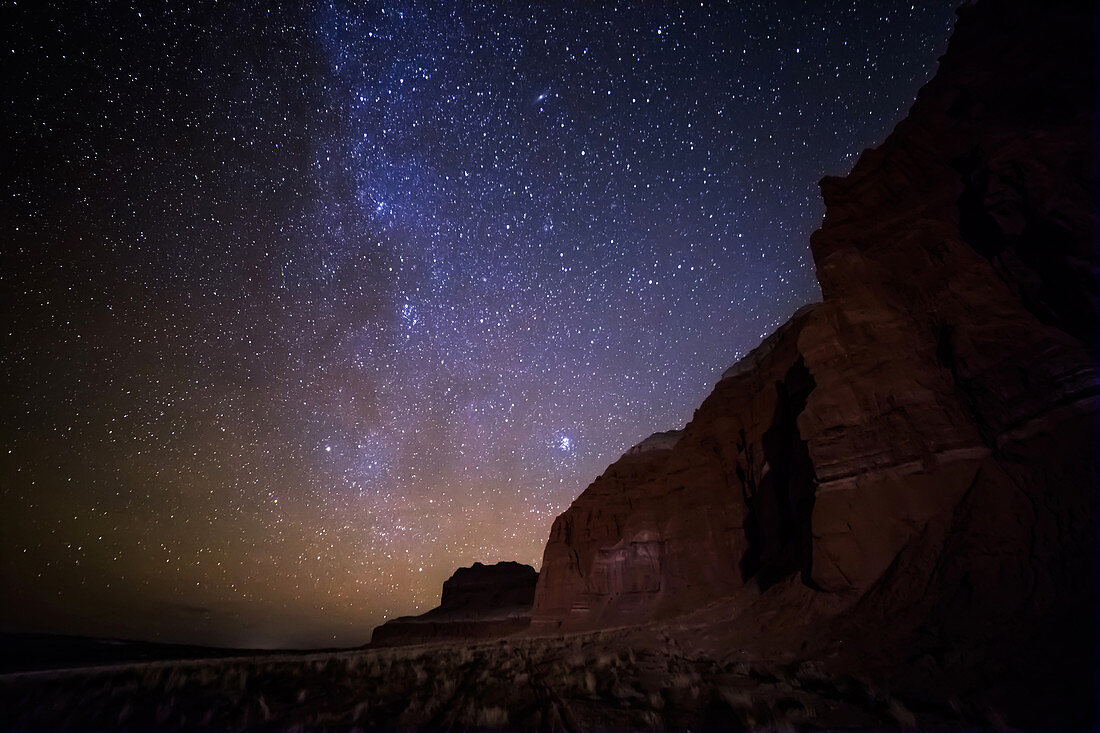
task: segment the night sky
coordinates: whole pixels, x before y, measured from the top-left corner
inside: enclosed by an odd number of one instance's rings
[[[954,20],[954,2],[664,4],[376,3],[325,2],[291,10],[274,3],[79,3],[5,2],[0,296],[4,307],[0,476],[1,628],[248,646],[359,644],[385,619],[436,606],[442,581],[460,565],[514,559],[538,566],[552,520],[608,463],[651,432],[683,426],[723,371],[802,305],[819,297],[807,240],[823,214],[816,181],[846,172],[861,149],[881,142],[931,75]]]

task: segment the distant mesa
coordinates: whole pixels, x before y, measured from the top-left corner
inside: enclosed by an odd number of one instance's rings
[[[531,566],[508,561],[489,566],[478,562],[470,567],[459,568],[443,585],[440,606],[423,614],[394,619],[374,629],[370,646],[394,646],[432,642],[495,638],[525,630],[530,625],[531,611],[538,574]]]

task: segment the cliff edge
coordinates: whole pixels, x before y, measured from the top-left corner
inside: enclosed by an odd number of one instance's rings
[[[1091,655],[1094,648],[1096,500],[1097,294],[1094,10],[1085,3],[985,2],[963,6],[948,50],[909,113],[880,147],[863,153],[847,176],[820,182],[828,213],[810,242],[824,301],[804,309],[724,375],[677,439],[643,452],[629,452],[597,478],[553,524],[535,596],[532,625],[538,630],[603,627],[682,614],[724,597],[735,598],[732,614],[757,618],[756,629],[778,634],[775,618],[826,618],[811,636],[867,640],[880,629],[906,651],[933,637],[944,651],[960,640],[1018,633],[1029,639],[1051,625]]]

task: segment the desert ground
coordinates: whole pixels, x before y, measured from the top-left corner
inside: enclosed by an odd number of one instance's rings
[[[517,637],[492,641],[336,652],[145,663],[9,674],[0,679],[8,730],[224,730],[523,729],[557,731],[588,729],[692,729],[792,730],[1000,728],[999,716],[991,709],[952,699],[931,700],[897,694],[869,678],[832,671],[827,660],[765,657],[738,648],[722,655],[691,646],[702,630],[683,622],[545,637]]]

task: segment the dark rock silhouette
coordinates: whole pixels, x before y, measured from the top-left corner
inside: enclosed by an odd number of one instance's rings
[[[471,567],[458,569],[443,585],[440,606],[421,615],[397,618],[375,628],[372,634],[371,646],[392,646],[437,641],[482,639],[498,637],[524,630],[530,625],[530,614],[538,573],[530,566],[508,561],[489,566],[477,562]]]

